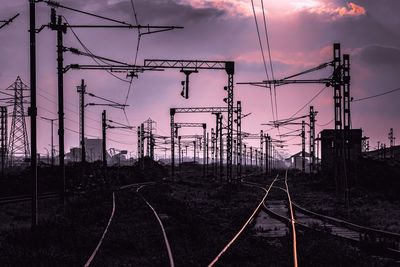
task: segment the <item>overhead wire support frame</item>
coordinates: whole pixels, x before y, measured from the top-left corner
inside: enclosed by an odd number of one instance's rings
[[[11,19],[5,20],[0,20],[0,23],[4,23],[0,25],[0,29],[10,24],[11,22],[12,24],[12,21],[20,15],[18,12],[17,14],[10,18]]]
[[[149,67],[165,69],[171,69],[192,70],[196,71],[202,69],[225,70],[228,76],[228,80],[227,84],[224,88],[227,92],[228,96],[226,100],[228,111],[228,124],[227,131],[228,129],[227,140],[227,179],[229,183],[233,179],[232,167],[232,157],[233,133],[234,99],[234,92],[233,90],[234,86],[233,77],[235,70],[235,63],[232,61],[219,61],[197,60],[179,60],[157,59],[144,59],[144,67]],[[173,115],[171,114],[171,128],[173,128]],[[173,178],[174,173],[170,174]],[[173,133],[170,135],[173,136]]]
[[[131,28],[144,29],[149,30],[140,34],[141,35],[149,34],[154,33],[172,30],[175,29],[184,29],[180,26],[161,26],[139,25],[133,25],[129,23],[99,15],[84,11],[73,8],[63,5],[56,1],[48,0],[50,1],[39,0],[35,2],[43,2],[50,6],[54,8],[61,8],[65,9],[93,17],[104,20],[117,23],[122,25],[71,25],[68,27],[79,28],[126,28],[133,29]],[[151,29],[156,29],[152,32]]]

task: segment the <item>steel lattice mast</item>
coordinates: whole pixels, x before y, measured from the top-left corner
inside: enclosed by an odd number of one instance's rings
[[[28,86],[24,84],[19,76],[18,76],[15,82],[9,87],[5,90],[10,90],[14,91],[14,98],[11,102],[13,105],[12,120],[10,132],[9,145],[9,162],[11,166],[15,163],[16,157],[21,157],[26,158],[30,157],[30,153],[28,137],[25,118],[27,115],[24,108],[24,92],[29,90]]]

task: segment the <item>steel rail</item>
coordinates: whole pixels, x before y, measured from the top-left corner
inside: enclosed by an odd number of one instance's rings
[[[173,256],[169,242],[167,236],[164,226],[157,212],[156,211],[148,201],[144,198],[142,194],[139,193],[140,189],[141,189],[147,185],[143,185],[138,188],[137,189],[136,191],[141,197],[152,211],[158,222],[162,231],[163,236],[167,251],[168,254],[170,267],[174,267],[175,266]]]
[[[221,257],[229,248],[238,238],[250,223],[253,219],[263,204],[271,189],[273,185],[277,179],[279,175],[278,174],[269,186],[268,189],[262,189],[266,192],[264,196],[259,204],[252,214],[242,227],[233,238],[220,252],[213,260],[208,266],[209,267],[214,266],[218,261]]]
[[[286,170],[285,176],[285,180],[284,180],[286,188],[286,192],[288,199],[290,214],[290,219],[292,232],[293,246],[293,259],[294,267],[298,267],[297,245],[296,229],[295,225],[296,221],[295,221],[292,203],[290,194],[287,181],[287,176],[288,170]]]
[[[99,249],[102,244],[106,234],[107,234],[109,227],[110,226],[114,216],[116,207],[115,202],[115,192],[113,192],[112,197],[113,195],[112,211],[106,227],[96,247],[87,261],[84,266],[84,267],[88,267],[91,264]]]

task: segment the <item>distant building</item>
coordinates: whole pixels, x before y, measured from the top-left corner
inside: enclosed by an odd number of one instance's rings
[[[337,144],[335,148],[335,129],[327,129],[320,132],[321,139],[321,160],[322,170],[326,172],[332,171],[334,168],[336,153],[340,159],[346,158],[344,154],[342,154],[343,149],[343,144],[345,140],[344,134],[343,130],[339,131],[339,134],[337,138]],[[346,145],[349,150],[349,158],[350,162],[354,162],[358,161],[361,157],[362,149],[362,129],[351,129],[349,132],[349,137]],[[336,152],[336,148],[340,149]]]
[[[297,170],[302,170],[302,153],[301,151],[297,153],[286,159],[285,160],[287,164],[288,164],[290,168],[299,169]],[[309,171],[310,154],[306,152],[305,153],[305,170],[308,171]]]
[[[91,139],[85,138],[86,157],[86,161],[88,162],[101,161],[102,159],[102,139]],[[75,147],[71,148],[69,153],[66,153],[66,161],[73,162],[77,162],[81,161],[81,148],[79,147]],[[111,159],[111,157],[107,151],[106,153],[106,156],[108,163]]]
[[[102,139],[91,139],[85,138],[85,142],[86,154],[87,161],[92,162],[102,160]],[[109,157],[108,153],[107,152],[108,157],[107,158]]]

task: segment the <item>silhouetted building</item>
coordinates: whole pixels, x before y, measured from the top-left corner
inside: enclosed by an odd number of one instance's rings
[[[88,162],[101,161],[102,159],[102,139],[91,139],[85,138],[86,157],[86,161]],[[69,153],[66,153],[66,161],[73,162],[80,162],[81,160],[81,151],[82,151],[80,147],[74,147],[72,148],[71,148]],[[106,153],[106,156],[108,163],[111,159],[111,157],[107,151]]]
[[[286,159],[285,160],[291,168],[302,170],[302,153],[301,151],[297,153]],[[305,165],[306,171],[310,171],[309,170],[310,154],[307,152],[305,152]]]
[[[338,137],[335,137],[335,130],[331,129],[327,129],[320,132],[321,139],[321,160],[322,170],[326,172],[332,171],[334,168],[334,164],[344,164],[344,160],[348,157],[349,162],[345,162],[348,164],[358,161],[361,157],[362,153],[362,129],[351,129],[349,132],[349,137],[345,138],[343,130],[338,132]],[[345,152],[343,149],[343,144],[347,138],[346,150]],[[335,139],[337,139],[337,144],[335,149]],[[348,153],[348,156],[347,156],[343,153]]]

